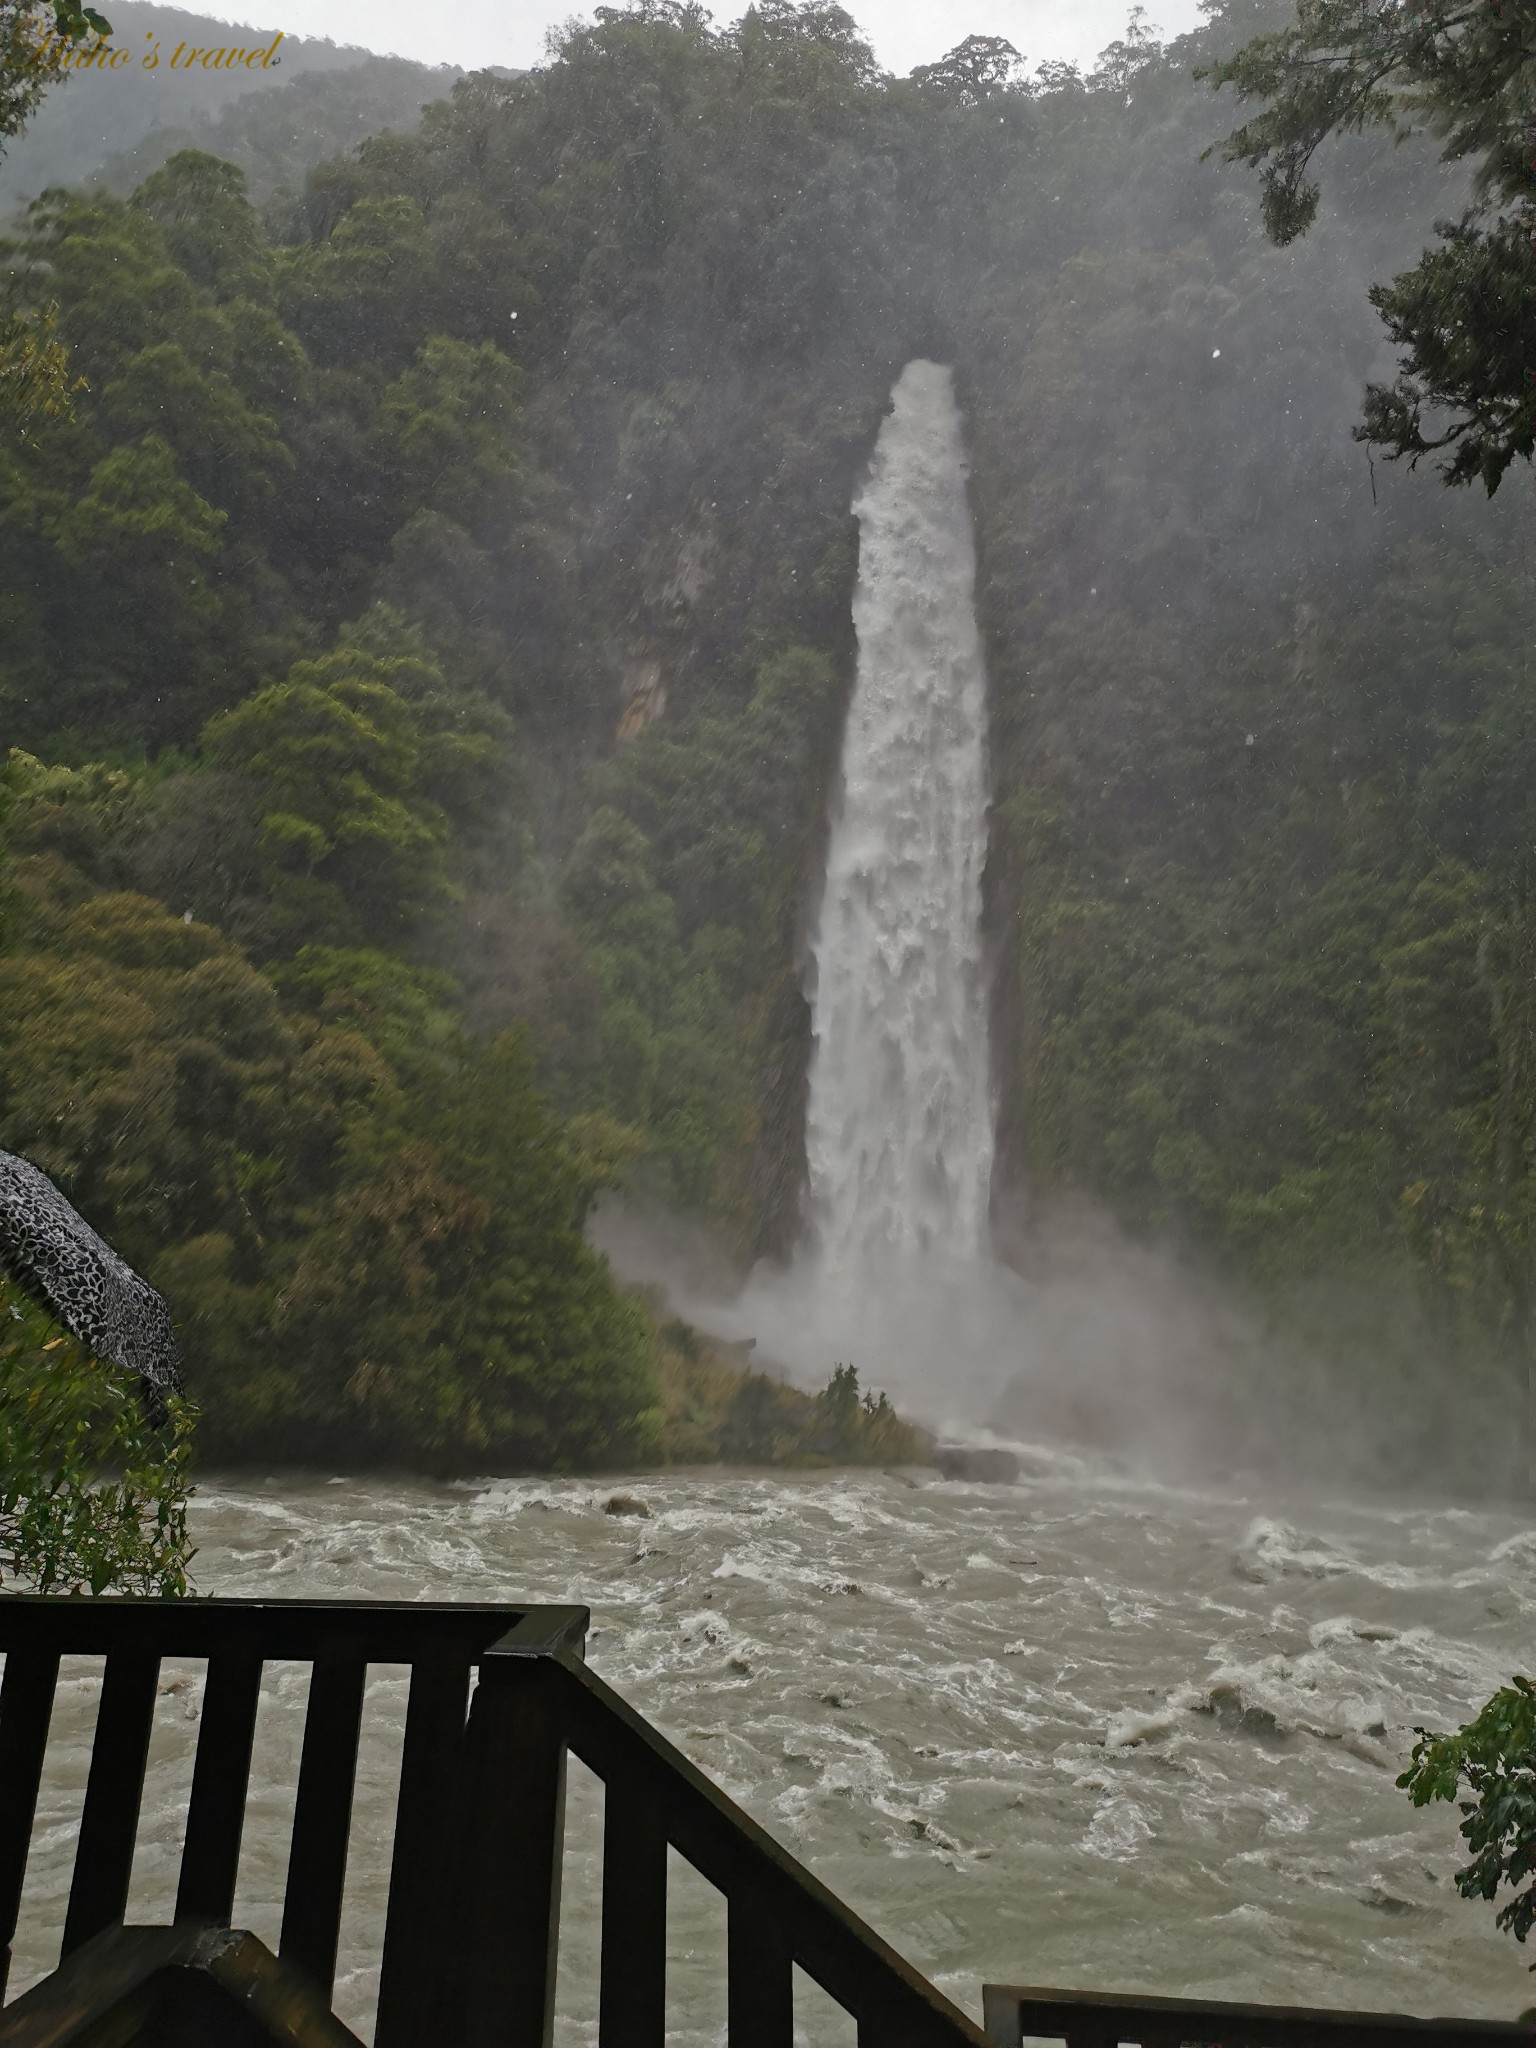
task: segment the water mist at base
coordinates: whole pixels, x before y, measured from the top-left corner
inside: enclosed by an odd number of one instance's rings
[[[949,369],[915,360],[897,381],[867,478],[855,501],[861,546],[853,613],[859,652],[808,976],[814,1035],[806,1129],[808,1184],[806,1240],[788,1270],[760,1267],[741,1290],[702,1253],[701,1238],[606,1203],[593,1235],[628,1277],[665,1280],[676,1307],[720,1337],[756,1339],[758,1361],[809,1388],[825,1384],[835,1363],[853,1363],[864,1386],[887,1392],[905,1415],[949,1434],[1059,1434],[1117,1447],[1188,1437],[1161,1390],[1229,1339],[1231,1318],[1162,1259],[1081,1218],[1020,1240],[1020,1272],[994,1258],[988,1212],[994,1147],[980,889],[987,847],[986,676],[974,608],[975,562],[961,421]]]
[[[1328,1359],[1388,1325],[1371,1290],[1308,1303],[1285,1336],[1270,1306],[1251,1309],[1173,1248],[1134,1241],[1100,1210],[1055,1196],[1044,1214],[988,1221],[993,1145],[980,887],[987,848],[986,679],[974,608],[975,564],[961,423],[949,370],[920,360],[904,369],[855,508],[861,536],[854,614],[859,654],[831,823],[822,905],[809,944],[814,1044],[808,1079],[806,1240],[788,1269],[760,1267],[742,1288],[727,1259],[702,1255],[703,1231],[605,1202],[592,1234],[627,1279],[664,1282],[676,1310],[718,1337],[756,1340],[756,1361],[807,1388],[824,1387],[836,1363],[855,1365],[864,1388],[885,1391],[905,1415],[947,1435],[1006,1442],[1073,1441],[1164,1473],[1258,1468],[1392,1479],[1422,1470],[1447,1482],[1447,1428],[1485,1471],[1487,1432],[1434,1393],[1449,1380],[1416,1331],[1391,1325],[1401,1356],[1385,1377],[1346,1393]]]

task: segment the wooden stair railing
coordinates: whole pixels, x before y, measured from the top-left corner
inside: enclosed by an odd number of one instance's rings
[[[312,1665],[277,1956],[332,2001],[364,1690],[370,1664],[410,1667],[374,2048],[548,2048],[554,2020],[567,1753],[585,1763],[604,1785],[599,2048],[663,2048],[667,1962],[666,1885],[669,1848],[677,1851],[725,1896],[729,2048],[793,2048],[793,1969],[800,1968],[855,2018],[861,2048],[987,2048],[984,2034],[584,1665],[586,1608],[371,1602],[93,1599],[0,1597],[0,1987],[15,1936],[61,1656],[103,1657],[106,1664],[61,1947],[66,1960],[125,1917],[161,1660],[206,1660],[207,1672],[174,1915],[183,1927],[228,1927],[233,1910],[262,1668],[271,1659]]]
[[[311,1665],[276,1964],[248,1939],[249,1969],[332,2003],[366,1675],[373,1664],[410,1670],[380,1971],[374,2048],[548,2048],[554,2023],[567,1757],[574,1754],[604,1786],[604,1845],[600,1902],[599,2048],[662,2048],[666,2028],[668,1864],[674,1850],[725,1897],[728,2048],[792,2048],[797,1967],[853,2017],[862,2048],[1016,2048],[1036,2035],[1080,2048],[1484,2048],[1534,2039],[1525,2027],[987,1985],[985,2035],[585,1665],[586,1608],[468,1604],[0,1596],[0,1994],[18,1921],[61,1658],[104,1658],[102,1688],[60,1949],[76,1983],[91,1955],[159,1957],[168,1930],[134,1930],[115,1943],[127,1902],[162,1660],[204,1661],[206,1677],[175,1905],[175,1941],[231,1925],[263,1666],[274,1659]],[[33,1994],[0,2011],[0,2048],[11,2016],[48,2004]],[[166,1995],[193,1996],[172,1973]]]
[[[1509,2043],[1533,2044],[1532,2029],[1515,2023],[1414,2018],[1398,2015],[1310,2009],[988,1984],[983,1989],[985,2024],[994,2048],[1017,2048],[1031,2039],[1064,2041],[1068,2048],[1118,2048],[1133,2042],[1140,2048],[1322,2048],[1508,2048]]]

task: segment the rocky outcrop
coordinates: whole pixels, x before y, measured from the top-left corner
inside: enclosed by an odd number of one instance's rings
[[[757,1131],[748,1171],[752,1225],[749,1256],[787,1263],[801,1235],[803,1203],[807,1179],[806,1122],[809,1067],[812,1048],[811,1009],[793,970],[784,970],[772,1001],[765,1036],[768,1045],[757,1076]]]
[[[1018,1481],[1021,1468],[1019,1458],[1009,1450],[939,1444],[933,1452],[933,1461],[944,1478],[984,1483],[1014,1484]]]
[[[664,713],[667,700],[666,684],[662,660],[654,655],[631,659],[624,664],[621,685],[622,708],[616,736],[618,744],[623,745],[632,739],[650,722]]]
[[[669,686],[681,676],[694,656],[694,611],[714,572],[719,546],[711,525],[702,516],[696,524],[680,523],[648,541],[639,563],[638,596],[626,620],[627,649],[621,677],[621,707],[616,740],[624,745],[667,709]]]

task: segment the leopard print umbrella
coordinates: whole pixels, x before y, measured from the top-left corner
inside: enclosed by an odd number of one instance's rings
[[[138,1377],[146,1412],[155,1425],[166,1420],[165,1394],[182,1392],[179,1350],[165,1301],[97,1235],[43,1173],[25,1159],[0,1151],[0,1268],[50,1309],[93,1355]]]

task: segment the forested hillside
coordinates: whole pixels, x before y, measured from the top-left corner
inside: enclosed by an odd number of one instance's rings
[[[886,79],[839,9],[764,0],[724,32],[680,0],[649,0],[569,30],[545,70],[464,81],[409,134],[365,143],[263,214],[227,163],[184,151],[128,194],[56,193],[32,211],[10,257],[16,303],[56,307],[75,376],[74,418],[9,429],[0,458],[0,738],[5,746],[0,1141],[47,1167],[173,1302],[216,1448],[543,1462],[637,1456],[658,1440],[658,1337],[581,1238],[587,1204],[620,1171],[639,1199],[712,1217],[741,1255],[785,1252],[797,1235],[808,1024],[801,960],[851,670],[852,493],[900,363],[916,352],[956,361],[971,419],[983,619],[993,684],[995,817],[988,878],[1004,1196],[1086,1194],[1215,1268],[1299,1332],[1349,1398],[1394,1404],[1395,1459],[1422,1462],[1524,1370],[1532,1208],[1531,574],[1529,478],[1513,475],[1494,505],[1368,461],[1348,436],[1381,344],[1364,286],[1410,260],[1457,190],[1429,152],[1353,150],[1335,180],[1338,219],[1287,252],[1266,245],[1244,175],[1198,160],[1230,115],[1189,74],[1276,11],[1220,4],[1206,33],[1164,51],[1134,32],[1087,78],[1050,66],[1030,80],[977,44],[911,80]]]
[[[396,58],[363,57],[341,69],[304,72],[273,90],[251,93],[216,111],[190,111],[172,125],[157,125],[132,146],[104,156],[96,175],[113,190],[126,195],[179,151],[194,147],[237,165],[246,175],[248,196],[259,205],[281,194],[298,196],[311,169],[383,130],[410,131],[416,124],[422,108],[447,90],[456,72],[415,65]],[[78,165],[63,181],[78,179]]]

